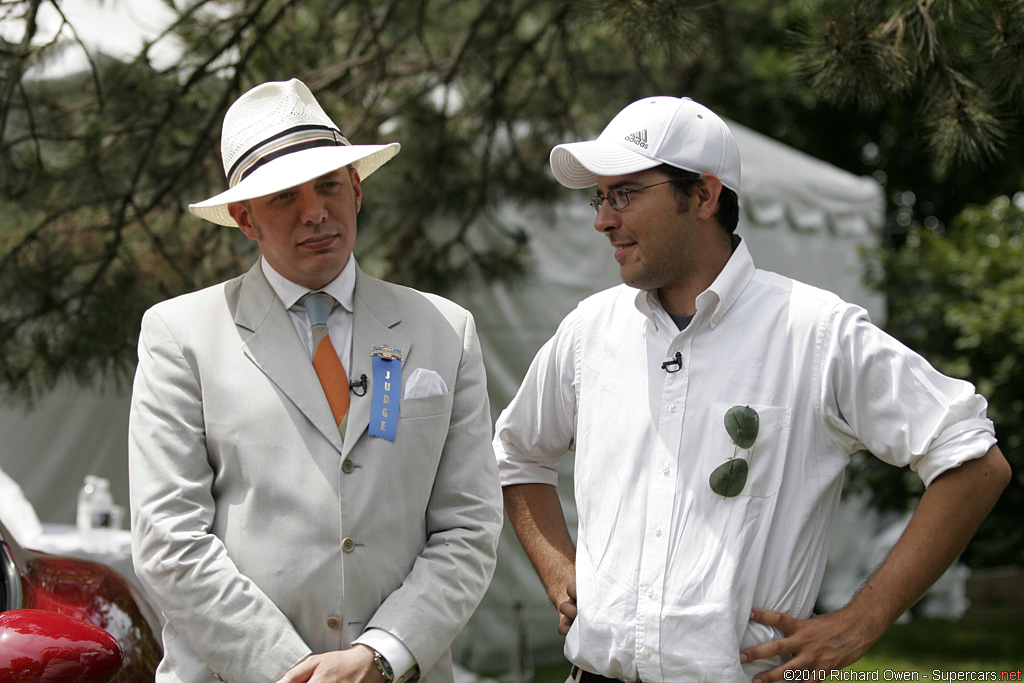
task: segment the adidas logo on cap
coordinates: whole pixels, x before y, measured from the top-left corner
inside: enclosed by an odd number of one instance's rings
[[[648,134],[647,129],[642,129],[644,130],[634,132],[628,135],[624,139],[625,141],[638,146],[644,149],[648,149]]]

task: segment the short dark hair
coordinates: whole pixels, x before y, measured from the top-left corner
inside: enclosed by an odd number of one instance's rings
[[[733,234],[738,224],[739,214],[738,197],[735,192],[723,185],[715,215],[720,226],[729,234]],[[654,169],[662,172],[673,182],[680,199],[690,197],[694,188],[700,181],[700,174],[666,164],[662,164]]]

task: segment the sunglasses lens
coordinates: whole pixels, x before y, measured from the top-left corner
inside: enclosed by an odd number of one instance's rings
[[[725,427],[730,437],[739,448],[748,449],[753,445],[758,435],[759,421],[758,413],[748,406],[734,406],[725,413]]]
[[[739,494],[744,488],[748,473],[748,464],[745,458],[733,458],[716,467],[709,477],[709,484],[713,492],[724,497],[733,497]]]

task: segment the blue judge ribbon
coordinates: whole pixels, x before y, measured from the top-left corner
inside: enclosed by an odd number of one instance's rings
[[[399,410],[402,364],[403,356],[402,351],[386,346],[378,346],[371,349],[372,363],[373,385],[370,417],[368,431],[369,435],[395,442]]]

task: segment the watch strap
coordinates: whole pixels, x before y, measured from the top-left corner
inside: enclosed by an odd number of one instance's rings
[[[394,683],[395,679],[393,670],[387,659],[374,649],[374,663],[386,683]]]

